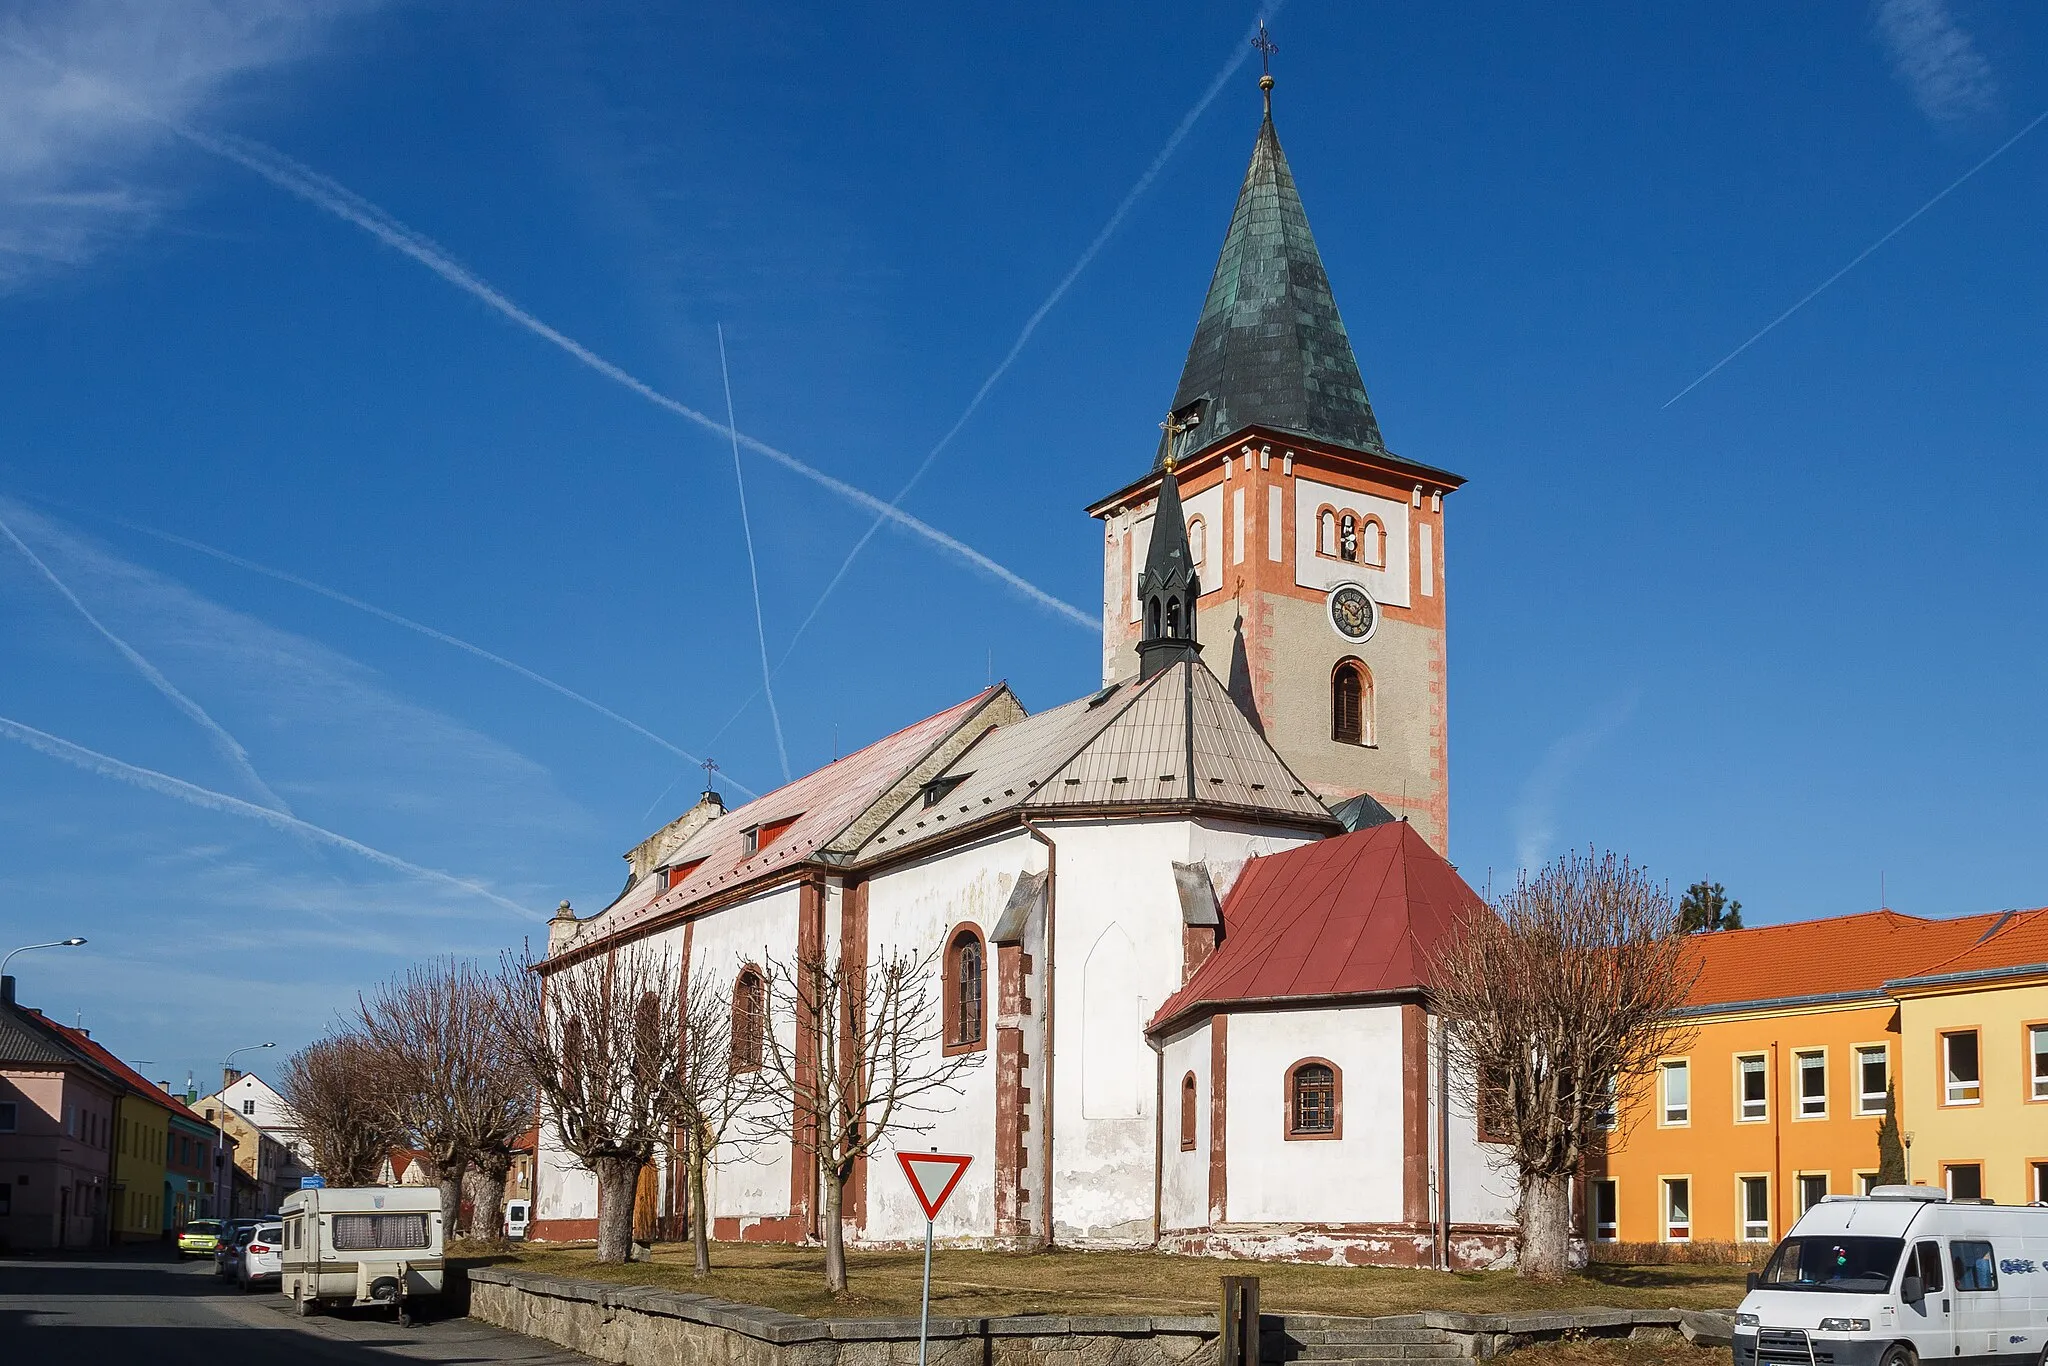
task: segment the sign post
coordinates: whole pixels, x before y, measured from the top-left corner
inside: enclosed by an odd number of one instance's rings
[[[925,1154],[899,1153],[898,1157],[907,1181],[927,1218],[919,1340],[919,1366],[926,1366],[934,1224],[937,1213],[958,1184],[972,1160],[971,1156],[943,1154],[933,1151]]]

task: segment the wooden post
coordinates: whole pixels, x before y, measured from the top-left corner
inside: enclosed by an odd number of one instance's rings
[[[1260,1331],[1259,1278],[1255,1276],[1223,1276],[1221,1280],[1221,1301],[1219,1320],[1218,1366],[1260,1366]]]

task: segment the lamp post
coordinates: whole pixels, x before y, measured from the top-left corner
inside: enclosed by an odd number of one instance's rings
[[[276,1048],[276,1043],[272,1041],[231,1050],[224,1059],[222,1064],[223,1086],[217,1094],[215,1119],[216,1141],[213,1167],[216,1186],[214,1205],[216,1218],[227,1219],[231,1210],[232,1176],[223,1163],[224,1148],[225,1092],[228,1085],[226,1078],[232,1067],[232,1059],[242,1052]],[[222,1189],[223,1184],[227,1187],[225,1194]]]
[[[62,947],[71,947],[82,946],[88,942],[84,937],[72,937],[64,940],[21,946],[9,951],[4,957],[0,957],[0,976],[4,976],[7,963],[11,961],[12,957],[20,953],[35,950]]]

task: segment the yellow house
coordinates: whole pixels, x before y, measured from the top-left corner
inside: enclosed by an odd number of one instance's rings
[[[1996,915],[1932,920],[1881,911],[1830,919],[1695,935],[1687,947],[1698,973],[1684,1017],[1694,1032],[1683,1049],[1661,1060],[1653,1077],[1617,1098],[1616,1124],[1603,1153],[1586,1163],[1583,1203],[1588,1238],[1596,1242],[1771,1242],[1825,1194],[1859,1192],[1874,1183],[1879,1163],[1877,1136],[1889,1087],[1898,1084],[1901,1109],[1915,1070],[1911,1054],[1902,1055],[1900,1009],[1885,984],[1964,950],[1994,925]]]
[[[65,1040],[121,1082],[123,1089],[116,1099],[110,1136],[113,1159],[112,1185],[106,1202],[109,1240],[119,1244],[160,1241],[167,1233],[166,1196],[171,1117],[175,1113],[190,1115],[190,1111],[94,1040],[87,1031],[48,1022]]]
[[[1955,1198],[1988,1198],[2001,1203],[2048,1202],[2048,909],[2002,913],[1988,933],[1961,950],[1887,985],[1899,1005],[1906,1083],[1900,1091],[1901,1124],[1909,1140],[1912,1179],[1947,1187]]]

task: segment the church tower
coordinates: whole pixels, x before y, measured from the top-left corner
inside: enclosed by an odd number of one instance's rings
[[[1105,523],[1104,683],[1156,672],[1168,656],[1200,649],[1245,713],[1298,775],[1354,825],[1405,817],[1439,852],[1447,849],[1448,807],[1443,503],[1462,478],[1393,453],[1385,445],[1274,124],[1268,74],[1265,113],[1152,469],[1088,509]]]

